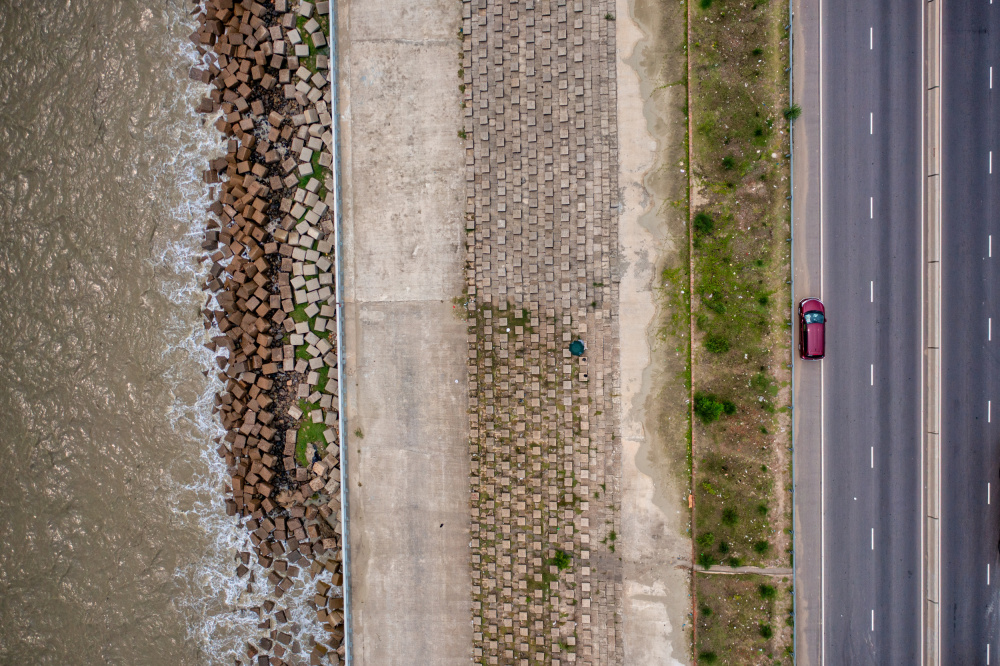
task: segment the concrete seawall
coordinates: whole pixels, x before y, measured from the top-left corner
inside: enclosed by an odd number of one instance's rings
[[[461,193],[464,189],[461,142],[456,133],[461,126],[458,68],[460,3],[444,0],[415,4],[401,0],[374,3],[356,0],[340,3],[339,18],[343,164],[346,382],[350,487],[354,660],[358,665],[409,664],[468,664],[472,656],[471,585],[468,560],[469,524],[466,332],[454,300],[462,295],[463,232]]]

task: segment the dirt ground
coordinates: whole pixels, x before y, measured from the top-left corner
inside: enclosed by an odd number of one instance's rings
[[[687,461],[688,409],[687,362],[688,355],[687,300],[682,291],[687,283],[686,176],[686,89],[684,85],[684,4],[659,0],[617,0],[618,77],[621,213],[619,235],[622,263],[619,310],[620,317],[623,455],[621,512],[624,601],[623,634],[626,664],[688,664],[691,656],[690,542],[688,501],[689,473]],[[664,271],[680,271],[675,284],[664,285]]]

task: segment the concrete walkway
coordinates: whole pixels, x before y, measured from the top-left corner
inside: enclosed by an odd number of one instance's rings
[[[457,65],[460,6],[450,0],[430,0],[417,6],[407,0],[347,1],[340,11],[345,281],[346,386],[353,569],[354,661],[355,665],[468,664],[472,656],[471,581],[469,570],[469,481],[465,320],[454,316],[452,299],[462,294],[464,165],[457,131],[461,126]]]
[[[686,157],[686,119],[683,113],[685,87],[674,83],[683,79],[686,61],[683,57],[684,25],[683,5],[671,8],[651,0],[616,0],[620,218],[619,238],[622,266],[619,296],[622,449],[621,542],[618,550],[623,559],[623,625],[624,663],[675,666],[691,663],[691,543],[689,529],[687,461],[688,392],[683,380],[686,358],[675,351],[688,343],[666,332],[671,313],[659,292],[662,268],[680,263],[680,249],[687,246],[686,214],[667,203],[686,197],[687,176],[675,165]]]

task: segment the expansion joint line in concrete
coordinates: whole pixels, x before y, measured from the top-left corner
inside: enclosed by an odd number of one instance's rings
[[[352,600],[351,595],[351,552],[349,522],[349,510],[347,428],[344,394],[344,297],[342,259],[342,222],[341,169],[339,131],[340,118],[339,109],[339,76],[337,27],[338,19],[337,2],[333,0],[330,4],[330,33],[327,40],[330,45],[331,129],[333,134],[332,147],[332,171],[334,202],[334,245],[337,357],[338,397],[338,413],[340,458],[341,529],[344,613],[344,664],[350,666],[353,662]]]
[[[940,526],[941,490],[941,243],[942,230],[941,207],[941,69],[942,27],[941,0],[929,0],[925,5],[923,20],[923,142],[923,203],[924,231],[922,240],[923,380],[922,384],[923,444],[921,448],[924,488],[921,532],[923,545],[922,576],[924,599],[922,606],[922,664],[936,666],[941,663],[941,557],[941,530]]]

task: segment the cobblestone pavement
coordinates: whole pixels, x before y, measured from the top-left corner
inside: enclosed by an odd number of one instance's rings
[[[623,662],[620,630],[621,562],[613,550],[620,527],[617,515],[619,465],[617,358],[617,159],[614,18],[609,0],[465,0],[462,5],[467,198],[466,206],[470,397],[474,661],[486,664],[613,664]],[[569,344],[580,338],[588,347],[581,357],[571,356]]]

